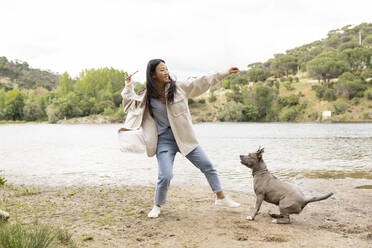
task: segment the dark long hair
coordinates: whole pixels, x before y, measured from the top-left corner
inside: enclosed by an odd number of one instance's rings
[[[152,117],[154,117],[150,101],[152,97],[153,98],[159,98],[163,96],[163,94],[157,90],[156,85],[156,80],[152,76],[156,74],[155,73],[156,66],[162,62],[165,63],[165,61],[161,59],[153,59],[148,62],[146,74],[146,100],[149,111]],[[167,102],[172,103],[174,100],[174,96],[177,89],[176,87],[175,80],[170,77],[169,76],[170,82],[169,81],[170,86],[167,91],[166,94]]]

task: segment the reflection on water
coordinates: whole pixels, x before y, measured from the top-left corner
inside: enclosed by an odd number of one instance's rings
[[[265,148],[264,158],[269,170],[279,177],[289,181],[304,178],[331,178],[335,179],[350,178],[372,179],[372,124],[312,124],[260,123],[205,123],[194,125],[200,143],[217,169],[225,188],[240,190],[247,187],[252,188],[251,170],[240,164],[239,155],[256,151],[261,143]],[[116,131],[122,126],[118,124],[100,125],[59,125],[37,124],[18,124],[16,125],[0,125],[0,168],[10,180],[23,183],[44,183],[61,185],[70,184],[133,184],[154,185],[157,177],[157,162],[155,157],[149,158],[144,155],[122,153],[119,149]],[[205,176],[181,155],[177,154],[174,166],[174,178],[171,184],[185,184],[208,185]]]

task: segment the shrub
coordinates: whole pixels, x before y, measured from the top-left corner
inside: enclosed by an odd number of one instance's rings
[[[211,94],[208,99],[209,102],[211,103],[216,101],[217,99],[217,97],[213,94]]]
[[[299,104],[299,96],[297,95],[291,94],[291,95],[279,97],[278,101],[279,103],[282,107],[289,106],[294,106],[298,104]]]
[[[205,104],[206,102],[206,100],[204,99],[199,99],[198,102],[200,104]]]
[[[338,99],[338,100],[334,102],[334,106],[336,114],[341,114],[345,112],[347,108],[348,107],[346,102],[341,99]]]
[[[231,92],[227,92],[226,95],[225,95],[228,102],[232,102],[231,101],[243,103],[243,98],[242,94],[238,93]]]
[[[3,177],[1,174],[0,177],[0,186],[6,185],[5,184],[7,181],[8,180],[4,178],[6,177]]]
[[[372,68],[366,68],[361,74],[361,76],[363,79],[372,78]],[[371,83],[372,81],[372,80],[370,81]]]
[[[277,89],[281,88],[280,87],[280,84],[276,79],[274,83],[274,84]]]
[[[43,225],[22,225],[17,223],[15,224],[4,225],[0,227],[0,247],[15,248],[25,247],[34,248],[45,248],[50,247],[53,242],[56,238],[59,233],[49,226]]]
[[[268,75],[267,71],[261,68],[252,68],[247,71],[247,74],[246,74],[250,82],[251,81],[256,82],[261,81],[265,81],[267,79]]]
[[[367,98],[368,100],[372,100],[372,92],[368,92],[367,94]]]
[[[242,121],[244,118],[243,112],[244,108],[244,105],[241,103],[236,103],[235,101],[231,101],[227,103],[220,109],[220,110],[217,117],[220,121]]]
[[[122,121],[124,121],[126,117],[126,113],[125,113],[123,108],[120,107],[117,112],[119,120]]]
[[[259,84],[253,88],[251,100],[252,104],[258,108],[259,114],[258,119],[260,119],[266,116],[271,110],[273,102],[276,98],[276,92],[270,87]]]
[[[113,115],[114,114],[114,110],[110,107],[106,107],[104,110],[103,114],[106,115]]]
[[[134,89],[137,94],[144,90],[146,87],[146,85],[144,84],[139,83],[135,85]]]
[[[285,107],[280,111],[279,118],[280,121],[294,121],[297,116],[298,112],[296,108],[293,106],[289,107],[288,105],[287,107]]]
[[[330,88],[326,88],[324,92],[324,94],[323,99],[329,101],[334,101],[336,98],[335,90]]]
[[[309,115],[308,116],[309,118],[314,121],[318,119],[319,115],[318,116],[318,112],[313,112]]]
[[[288,90],[294,90],[294,86],[293,88],[292,83],[290,80],[290,82],[286,82],[284,83],[284,87]]]
[[[6,99],[7,97],[4,114],[5,119],[10,120],[22,120],[23,116],[24,99],[24,95],[17,89],[13,89],[15,90],[8,91],[6,94]]]
[[[122,102],[122,100],[121,91],[119,91],[115,92],[112,96],[113,96],[113,101],[115,105],[115,107],[119,107]]]
[[[364,92],[367,88],[367,87],[363,81],[358,77],[349,72],[345,72],[340,76],[338,81],[336,85],[336,91],[337,95],[346,94],[348,97],[348,99],[351,99],[355,97],[363,97]]]
[[[225,78],[222,82],[222,87],[225,89],[229,89],[230,87],[230,81],[226,79]]]
[[[23,109],[23,116],[24,120],[29,121],[34,121],[42,117],[43,116],[43,112],[40,106],[40,105],[35,102],[29,101],[27,101],[24,106]]]
[[[258,119],[259,113],[258,108],[255,106],[251,104],[245,104],[243,110],[243,120],[246,121],[254,121]]]
[[[93,113],[97,114],[101,113],[107,108],[114,108],[114,104],[113,101],[109,100],[103,100],[105,101],[97,102],[95,103],[93,108],[92,111]]]
[[[332,101],[336,99],[336,97],[335,90],[331,88],[328,88],[322,85],[313,85],[312,88],[316,93],[317,98],[323,100]]]
[[[54,104],[52,104],[48,106],[46,110],[48,118],[48,122],[51,123],[55,123],[59,120],[63,118],[63,116],[61,112],[59,107]]]
[[[352,100],[352,102],[354,105],[358,105],[360,102],[360,98],[358,97],[354,97]]]

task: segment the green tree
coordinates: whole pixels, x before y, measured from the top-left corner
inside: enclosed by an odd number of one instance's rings
[[[355,75],[349,72],[344,72],[339,78],[337,83],[335,87],[337,96],[338,95],[344,94],[349,98],[347,99],[351,99],[355,97],[363,97],[364,92],[367,88],[366,84],[364,83],[362,79]]]
[[[220,121],[228,121],[232,122],[243,121],[244,117],[243,113],[244,107],[245,106],[241,103],[238,103],[234,101],[230,101],[224,105],[220,110],[217,117]]]
[[[5,119],[5,115],[6,99],[6,94],[5,89],[0,89],[0,120]]]
[[[265,81],[268,77],[269,76],[268,72],[261,68],[252,68],[247,71],[247,76],[250,82],[251,81],[256,82],[261,81]]]
[[[334,102],[334,106],[336,114],[340,114],[344,113],[347,109],[348,107],[346,102],[341,99],[339,99]]]
[[[372,52],[372,48],[366,48],[356,47],[358,48],[350,49],[345,49],[342,53],[342,55],[349,64],[350,70],[359,74],[367,67],[371,65]]]
[[[66,95],[70,92],[74,91],[74,82],[71,78],[67,72],[64,72],[60,78],[59,76],[59,81],[57,89],[57,93],[60,95]]]
[[[356,42],[354,41],[348,41],[350,42],[346,42],[339,45],[338,50],[342,52],[343,51],[347,49],[353,49],[361,46]]]
[[[372,48],[372,34],[369,34],[363,41],[363,45],[368,46],[366,47]]]
[[[269,121],[273,117],[272,112],[272,104],[273,102],[276,98],[276,94],[274,90],[271,87],[260,84],[257,84],[253,89],[251,99],[252,104],[257,107],[258,111],[258,119],[260,119],[264,118]]]
[[[28,99],[25,103],[24,107],[23,108],[23,116],[24,120],[29,121],[34,121],[39,119],[43,117],[44,114],[39,104],[31,99]]]
[[[54,103],[47,106],[46,110],[48,118],[48,122],[51,123],[55,123],[59,120],[63,118],[63,114],[61,112],[59,107],[57,103]]]
[[[330,78],[335,78],[342,74],[344,72],[348,70],[348,66],[346,62],[342,60],[341,60],[335,52],[323,52],[323,53],[319,55],[312,60],[307,63],[307,69],[310,75],[311,76],[316,77],[319,81],[321,78],[328,89],[328,87]]]
[[[296,73],[298,64],[296,59],[297,58],[292,55],[280,54],[275,54],[275,57],[271,64],[271,68],[274,73],[278,77],[285,75],[288,77],[289,73],[293,73],[294,74]]]
[[[23,116],[24,98],[23,94],[17,89],[13,89],[15,90],[8,91],[6,94],[5,111],[5,119],[10,120],[22,120]]]

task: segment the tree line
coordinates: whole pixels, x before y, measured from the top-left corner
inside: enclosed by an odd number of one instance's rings
[[[303,95],[299,94],[284,97],[279,95],[279,87],[285,87],[290,90],[293,83],[300,81],[300,75],[306,75],[311,78],[318,80],[320,84],[312,86],[319,100],[335,101],[342,95],[349,99],[358,99],[367,94],[368,99],[372,98],[366,91],[369,85],[367,81],[372,77],[372,24],[364,23],[353,27],[349,25],[342,28],[330,31],[325,39],[288,50],[282,54],[274,54],[274,57],[264,62],[250,63],[248,69],[237,75],[230,75],[223,83],[223,87],[232,90],[227,94],[228,102],[219,112],[218,119],[224,121],[291,121],[308,106],[300,100]],[[48,121],[54,123],[63,118],[81,117],[96,114],[113,115],[122,120],[125,116],[120,106],[122,99],[120,94],[124,85],[123,79],[128,73],[112,68],[104,68],[85,70],[80,73],[78,77],[73,80],[67,72],[61,75],[30,68],[26,62],[9,61],[4,57],[0,57],[0,120]],[[144,84],[138,84],[136,90],[143,88]],[[209,101],[214,101],[213,90]]]
[[[68,118],[86,116],[93,114],[101,114],[110,115],[117,114],[118,118],[122,118],[124,114],[121,108],[119,108],[122,101],[121,92],[123,88],[123,79],[127,74],[126,72],[112,68],[101,68],[97,69],[84,70],[76,79],[72,79],[67,72],[61,75],[58,80],[58,86],[53,90],[48,90],[42,87],[30,90],[21,90],[17,88],[10,90],[4,88],[0,89],[0,119],[5,120],[15,120],[38,121],[48,120],[50,123],[54,123],[63,118]]]

